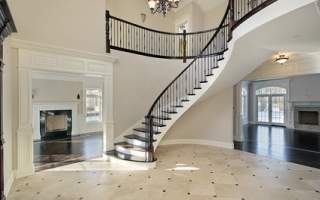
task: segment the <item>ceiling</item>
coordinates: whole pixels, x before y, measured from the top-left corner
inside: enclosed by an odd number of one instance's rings
[[[232,51],[237,53],[231,54],[226,66],[212,86],[202,98],[204,100],[227,88],[232,86],[241,80],[247,75],[260,66],[266,63],[271,63],[274,55],[279,52],[284,52],[296,55],[296,58],[300,60],[310,60],[315,63],[318,59],[314,59],[313,56],[318,56],[318,52],[320,52],[320,17],[316,3],[312,3],[294,10],[258,27],[237,40]],[[278,1],[279,5],[282,1]]]

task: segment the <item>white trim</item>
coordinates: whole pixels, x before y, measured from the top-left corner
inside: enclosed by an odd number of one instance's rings
[[[168,145],[185,144],[195,144],[200,145],[211,146],[225,148],[230,149],[234,149],[234,144],[232,143],[223,142],[210,140],[192,139],[173,139],[171,140],[165,140],[161,141],[160,146]]]
[[[12,171],[12,173],[11,173],[9,178],[4,185],[4,192],[5,196],[8,196],[9,193],[14,181],[16,177],[16,171]]]
[[[72,49],[46,44],[29,41],[17,39],[10,37],[5,41],[9,43],[10,47],[21,49],[31,50],[33,51],[44,52],[54,54],[58,54],[70,56],[75,57],[79,57],[83,58],[96,60],[115,63],[118,59],[117,57],[106,54],[100,54],[91,52],[83,51]]]

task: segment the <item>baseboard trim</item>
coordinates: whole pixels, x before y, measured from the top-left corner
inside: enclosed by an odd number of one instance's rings
[[[9,193],[14,181],[16,176],[16,172],[15,171],[11,171],[13,172],[11,173],[9,178],[5,184],[4,191],[5,196],[8,196]]]
[[[161,141],[160,146],[170,145],[181,144],[195,144],[200,145],[211,146],[225,148],[230,149],[234,149],[234,145],[233,143],[229,143],[217,141],[208,140],[190,139],[174,139],[170,140],[165,140]]]

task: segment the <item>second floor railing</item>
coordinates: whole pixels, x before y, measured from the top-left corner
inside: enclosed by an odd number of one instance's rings
[[[160,31],[144,27],[110,15],[109,10],[106,13],[107,25],[107,51],[111,49],[119,50],[142,55],[154,57],[172,59],[192,59],[198,56],[203,48],[209,41],[216,32],[216,28],[208,30],[196,32],[171,33],[169,32]]]

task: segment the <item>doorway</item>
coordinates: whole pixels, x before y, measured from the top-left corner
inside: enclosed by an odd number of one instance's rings
[[[259,89],[256,92],[256,112],[257,119],[256,119],[258,124],[271,125],[283,125],[286,123],[285,120],[285,105],[286,93],[287,93],[285,88],[277,87],[267,87]]]

